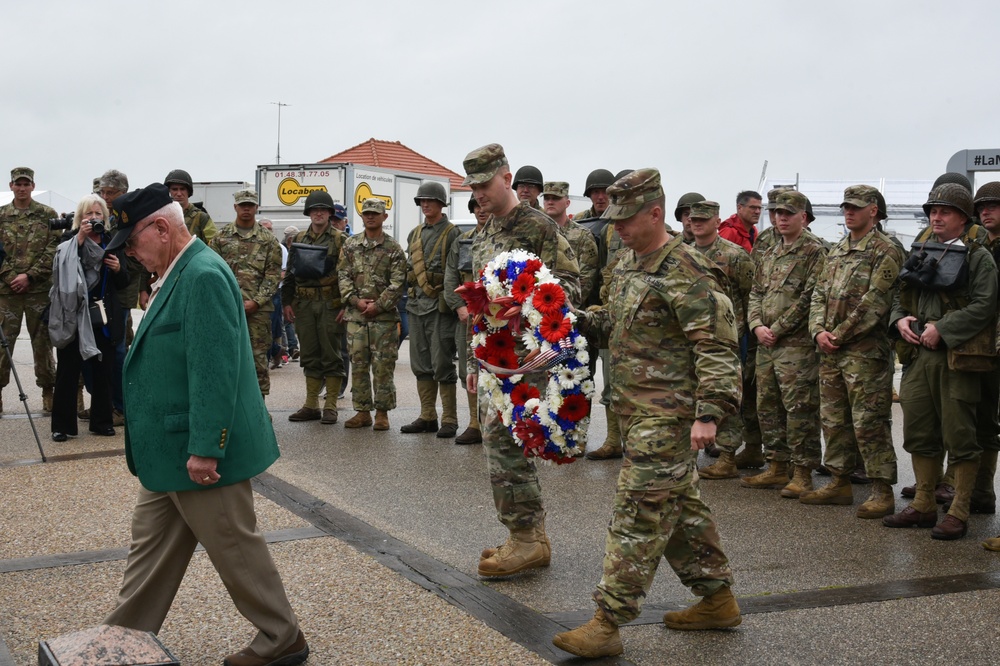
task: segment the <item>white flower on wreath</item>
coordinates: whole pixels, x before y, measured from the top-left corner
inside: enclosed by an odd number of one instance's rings
[[[586,349],[577,351],[576,358],[577,362],[583,365],[588,365],[590,358],[589,353]]]

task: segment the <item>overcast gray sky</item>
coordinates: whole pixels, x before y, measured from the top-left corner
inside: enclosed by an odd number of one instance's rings
[[[128,173],[133,188],[160,180],[173,168],[186,168],[196,181],[253,180],[256,165],[275,162],[278,109],[268,102],[282,101],[281,162],[311,163],[370,138],[398,141],[459,172],[466,152],[491,141],[502,143],[513,166],[532,163],[550,180],[567,180],[578,195],[591,168],[658,167],[669,199],[693,189],[722,202],[725,215],[737,191],[757,186],[764,159],[769,161],[768,175],[810,178],[935,178],[959,149],[998,147],[995,25],[1000,24],[1000,3],[984,0],[956,3],[906,0],[813,2],[727,0],[694,2],[509,1],[479,2],[176,0],[171,2],[38,0],[4,6],[0,152],[2,171],[21,164],[36,168],[36,184],[74,199],[89,191],[91,179],[112,166]]]

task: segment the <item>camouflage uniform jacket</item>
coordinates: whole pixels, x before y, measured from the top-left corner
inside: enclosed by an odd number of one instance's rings
[[[897,337],[896,322],[903,317],[913,315],[922,323],[932,322],[940,334],[945,347],[952,348],[972,339],[988,325],[995,324],[997,313],[998,280],[996,263],[988,250],[973,240],[963,236],[962,240],[968,247],[968,277],[965,287],[950,291],[920,289],[916,295],[916,306],[912,312],[903,304],[909,300],[901,292],[913,288],[902,284],[890,316],[890,333]]]
[[[902,263],[902,257],[896,245],[886,236],[875,228],[852,246],[849,235],[839,241],[826,256],[823,269],[813,291],[810,310],[809,333],[814,340],[819,333],[827,331],[838,339],[834,342],[844,350],[864,352],[884,349],[888,336],[888,315],[892,306],[893,289]]]
[[[612,410],[619,415],[672,416],[679,421],[689,421],[704,415],[715,417],[717,421],[738,411],[741,397],[741,379],[734,314],[708,260],[675,237],[658,250],[640,257],[631,250],[624,250],[614,269],[609,286],[610,297],[607,305],[578,313],[583,332],[598,339],[602,346],[610,349],[610,377]]]
[[[363,232],[348,238],[343,244],[338,264],[339,288],[345,307],[345,320],[357,322],[374,321],[400,321],[398,303],[402,297],[406,274],[406,258],[401,246],[394,238],[383,232],[381,239],[371,240]],[[373,299],[379,311],[375,317],[368,319],[355,307],[359,299]]]
[[[749,254],[742,246],[718,236],[709,246],[703,247],[694,246],[696,250],[718,266],[725,276],[724,291],[732,302],[737,324],[737,333],[742,336],[746,332],[748,300],[753,283],[754,266]]]
[[[535,254],[560,282],[570,303],[578,305],[580,295],[578,275],[579,268],[572,249],[565,237],[559,232],[557,224],[549,217],[533,209],[525,203],[519,202],[505,217],[492,216],[488,219],[481,233],[476,236],[472,247],[474,272],[478,275],[490,261],[503,252],[519,249]],[[478,362],[473,356],[470,348],[470,367],[478,367]]]
[[[273,297],[277,290],[281,279],[282,252],[280,244],[275,236],[255,222],[250,234],[245,237],[240,234],[235,223],[227,224],[218,234],[213,237],[209,245],[232,269],[241,290],[243,299],[257,302],[260,311],[270,312],[274,310]]]
[[[20,274],[26,274],[30,282],[28,293],[47,293],[52,283],[53,262],[62,232],[49,230],[49,221],[58,216],[52,208],[32,200],[25,211],[18,210],[12,202],[0,208],[0,239],[7,256],[0,268],[0,296],[13,294],[9,284]]]
[[[823,268],[825,250],[814,236],[804,233],[789,247],[780,242],[766,251],[756,267],[753,285],[748,306],[748,326],[750,333],[759,326],[768,326],[783,346],[815,346],[809,334],[808,320],[813,289]]]
[[[474,280],[475,274],[471,271],[460,271],[459,266],[459,251],[461,241],[475,239],[478,229],[474,228],[462,233],[451,246],[448,253],[444,280],[443,295],[446,303],[453,312],[466,305],[465,301],[454,290],[463,284]]]
[[[566,225],[560,228],[561,233],[565,236],[573,250],[580,268],[579,278],[581,295],[581,302],[585,304],[590,302],[592,292],[596,285],[598,278],[598,248],[593,234],[587,229],[569,219]]]
[[[783,241],[773,224],[759,233],[757,238],[754,243],[751,256],[758,263],[763,254],[769,249],[775,245]],[[827,251],[832,247],[830,243],[812,233],[808,228],[804,228],[803,233],[809,235],[822,245]]]
[[[317,235],[313,232],[311,223],[305,230],[299,232],[293,239],[293,243],[302,243],[310,245],[327,247],[326,271],[321,278],[304,280],[296,278],[293,272],[289,269],[281,286],[281,297],[284,305],[292,304],[295,298],[297,289],[302,288],[312,290],[321,289],[322,298],[331,302],[333,308],[341,307],[341,299],[339,290],[337,264],[345,239],[345,235],[328,223],[323,232]],[[296,248],[290,247],[287,265],[292,267],[292,257]]]
[[[208,244],[217,233],[217,229],[209,214],[194,204],[190,204],[184,212],[185,223],[190,233]]]
[[[407,239],[407,296],[406,311],[419,316],[439,311],[443,300],[442,295],[447,254],[461,232],[457,227],[450,224],[446,214],[434,225],[428,225],[424,222],[409,233]],[[421,287],[413,267],[412,256],[414,249],[415,237],[418,233],[420,238],[427,281],[429,286],[438,293],[433,296],[428,296]],[[440,246],[438,242],[444,232],[448,234]]]

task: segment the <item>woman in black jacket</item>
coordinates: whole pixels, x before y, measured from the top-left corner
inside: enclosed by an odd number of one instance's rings
[[[101,436],[113,436],[112,385],[114,378],[115,348],[124,335],[126,315],[118,297],[118,290],[127,288],[129,280],[123,249],[112,253],[103,252],[111,237],[107,228],[108,212],[106,203],[98,195],[87,195],[78,204],[72,229],[59,246],[54,261],[54,269],[61,274],[54,282],[49,326],[54,339],[65,340],[61,346],[57,344],[57,367],[51,423],[53,441],[66,441],[68,436],[77,434],[76,396],[79,378],[82,370],[92,397],[89,430]],[[62,294],[75,292],[66,286],[75,287],[76,302]],[[62,336],[55,336],[57,321],[62,325]],[[57,299],[55,292],[61,288],[65,290]],[[65,253],[75,253],[78,262]],[[66,341],[68,334],[75,330],[76,334]]]

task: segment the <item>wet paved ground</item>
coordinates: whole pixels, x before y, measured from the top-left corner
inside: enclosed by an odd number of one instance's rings
[[[480,581],[474,573],[480,549],[503,541],[504,531],[495,518],[481,446],[462,447],[430,435],[403,435],[397,430],[419,414],[416,392],[404,345],[396,376],[400,407],[390,414],[392,429],[385,433],[286,420],[301,404],[305,383],[295,362],[273,372],[269,404],[283,456],[256,484],[260,521],[313,650],[309,664],[488,664],[579,663],[550,644],[552,634],[587,620],[594,610],[590,594],[598,578],[618,463],[585,461],[540,469],[553,555],[551,568],[503,581]],[[981,548],[980,541],[1000,533],[997,516],[973,516],[968,537],[956,542],[933,541],[926,530],[892,530],[854,517],[855,507],[806,507],[770,491],[745,490],[732,481],[702,482],[703,493],[718,519],[746,618],[738,629],[724,632],[672,632],[658,623],[664,609],[686,607],[693,600],[666,566],[660,571],[639,621],[623,629],[623,664],[758,663],[990,663],[996,660],[997,610],[1000,606],[1000,557]],[[35,420],[50,462],[42,465],[23,409],[13,381],[3,390],[4,416],[0,423],[0,666],[37,663],[37,640],[97,624],[112,607],[121,578],[137,481],[128,474],[121,451],[123,437],[105,438],[84,434],[61,445],[49,441],[47,416]],[[185,665],[214,664],[251,640],[253,629],[237,614],[204,554],[197,554],[160,637]],[[41,409],[26,339],[19,341],[15,359],[33,413]],[[599,410],[592,425],[592,447],[604,440],[605,422]],[[899,489],[913,480],[907,457],[901,454]],[[347,397],[339,402],[341,421],[354,414]],[[869,486],[855,486],[856,505],[867,496]],[[899,409],[894,405],[896,441],[901,442]]]

